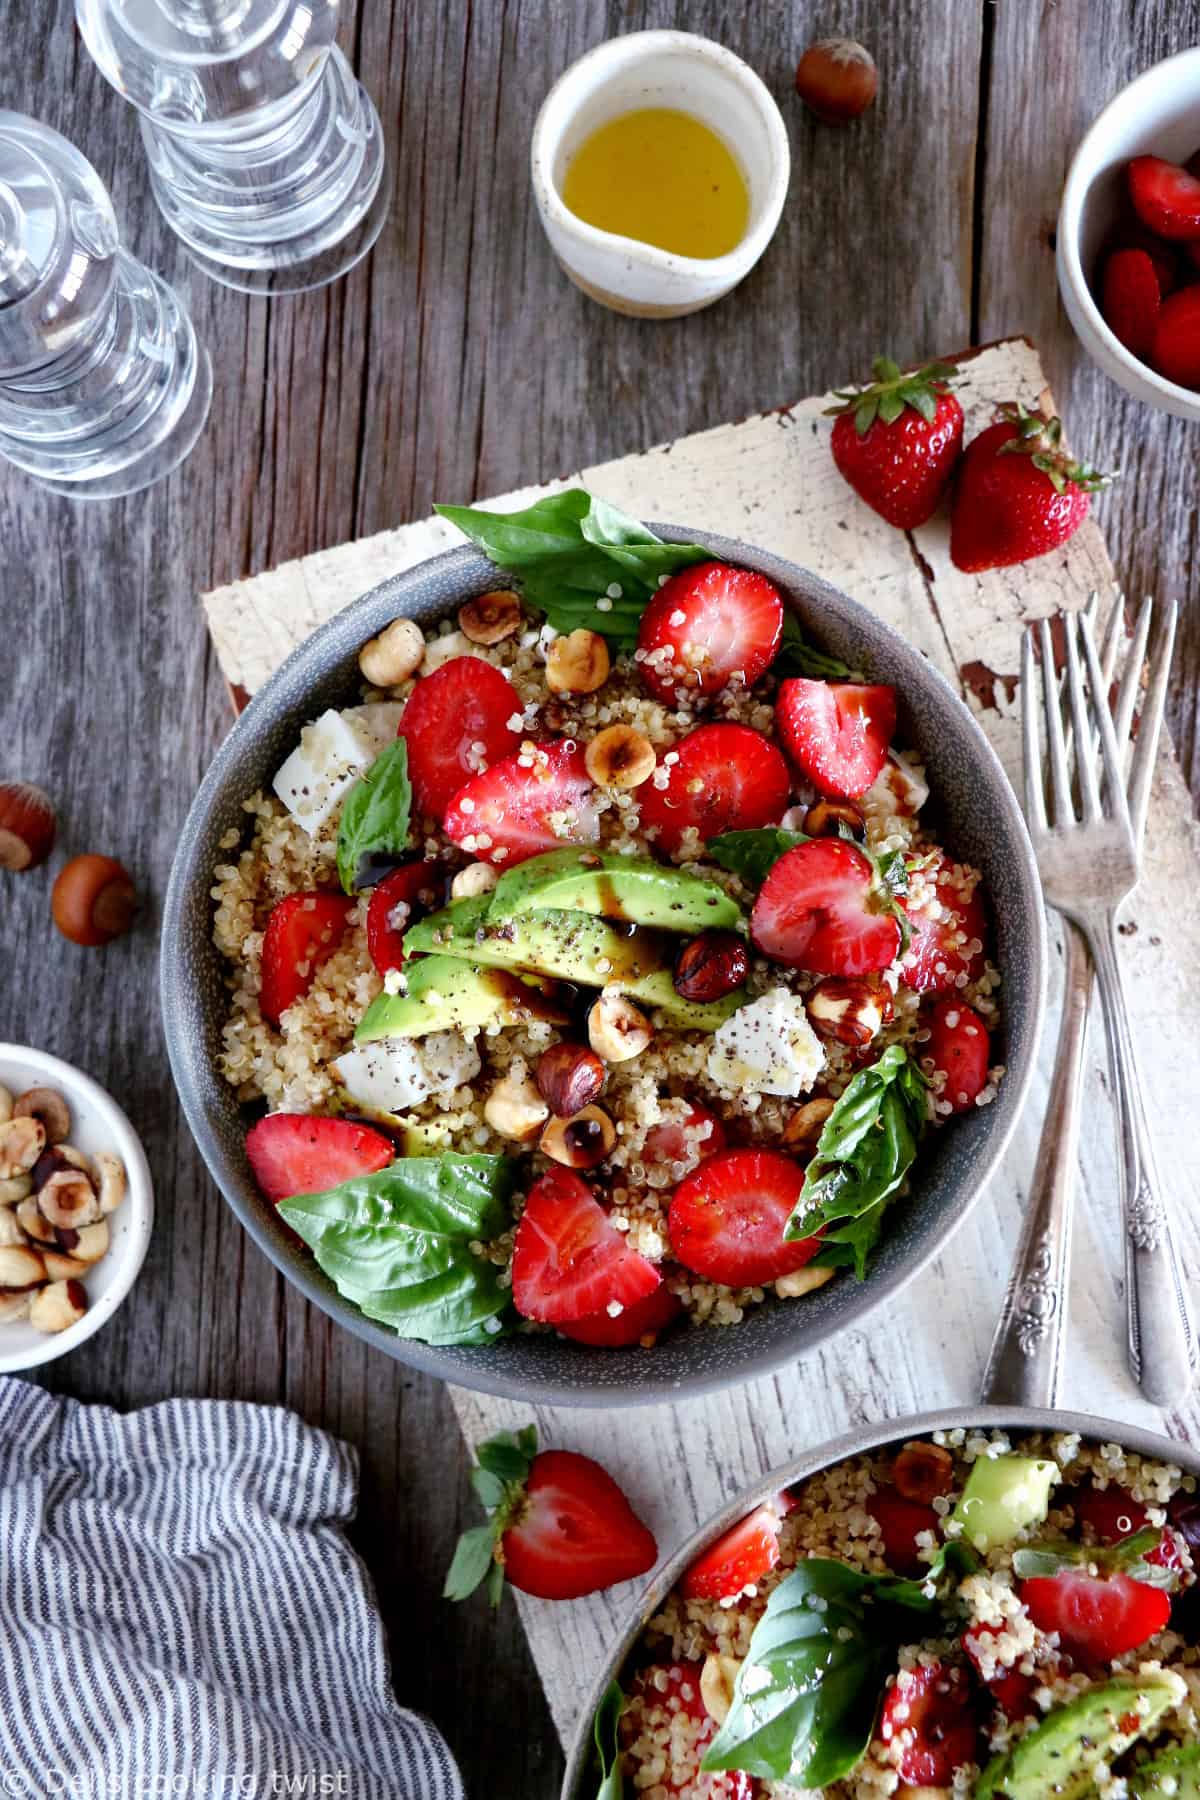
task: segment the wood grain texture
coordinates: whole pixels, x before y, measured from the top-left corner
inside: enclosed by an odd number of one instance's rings
[[[1121,432],[1144,480],[1104,502],[1112,540],[1143,586],[1172,580],[1192,610],[1180,688],[1200,677],[1188,518],[1163,539],[1170,479],[1186,473],[1184,428],[1119,407],[1100,377],[1062,378],[1069,341],[1054,303],[1051,266],[1027,227],[1035,192],[1047,210],[1083,119],[1132,68],[1197,39],[1200,0],[1019,7],[1006,0],[841,0],[746,6],[722,0],[582,0],[567,7],[489,0],[347,2],[340,37],[381,108],[397,183],[393,212],[372,259],[335,288],[268,305],[196,278],[154,211],[135,120],[87,62],[66,0],[30,12],[18,53],[0,58],[0,102],[62,127],[109,180],[130,245],[182,289],[217,368],[213,421],[188,465],[153,494],[117,504],[72,506],[0,467],[0,728],[4,768],[51,786],[62,808],[62,848],[117,852],[136,870],[148,900],[138,932],[102,955],[72,950],[51,936],[45,875],[4,881],[0,1034],[71,1056],[120,1096],[146,1138],[159,1192],[159,1224],[143,1278],[111,1328],[44,1378],[57,1389],[126,1406],[180,1392],[282,1400],[359,1445],[364,1461],[359,1539],[377,1580],[403,1698],[438,1715],[462,1760],[469,1790],[552,1800],[561,1766],[557,1743],[510,1603],[494,1621],[480,1602],[452,1617],[436,1597],[454,1533],[469,1509],[458,1430],[446,1393],[348,1341],[289,1292],[218,1201],[182,1124],[166,1068],[154,991],[156,910],[188,799],[228,724],[227,702],[194,595],[305,553],[426,515],[434,498],[501,491],[760,410],[850,377],[884,346],[905,359],[969,342],[972,301],[985,336],[1026,329],[1040,336],[1079,444]],[[643,325],[593,308],[557,272],[528,204],[526,162],[532,111],[568,59],[609,33],[669,24],[709,33],[747,55],[784,106],[796,158],[792,198],[775,244],[735,298],[674,325]],[[908,1344],[876,1330],[805,1371],[809,1430],[906,1405],[942,1351],[936,1330]],[[881,62],[881,101],[858,128],[823,132],[791,99],[791,70],[805,43],[831,29],[857,32]],[[996,1221],[965,1341],[980,1360],[1010,1220]],[[771,1384],[734,1428],[760,1461],[768,1445],[753,1435],[782,1405]],[[979,95],[988,102],[988,147],[1008,108],[1013,122],[976,183]],[[1085,1351],[1110,1327],[1112,1294],[1079,1319]],[[1085,1213],[1084,1232],[1107,1217],[1102,1184]],[[716,1453],[700,1432],[688,1446],[706,1467]]]

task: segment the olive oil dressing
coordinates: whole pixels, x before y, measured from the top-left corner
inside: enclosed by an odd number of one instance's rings
[[[715,131],[688,113],[668,108],[643,108],[617,116],[587,136],[568,162],[562,186],[563,202],[580,220],[606,232],[634,239],[689,258],[715,258],[734,250],[745,234],[750,217],[750,198],[746,180],[732,151]]]

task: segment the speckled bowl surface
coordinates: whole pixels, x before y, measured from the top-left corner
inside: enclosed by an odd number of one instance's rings
[[[303,1293],[359,1337],[415,1367],[465,1386],[513,1398],[565,1405],[629,1405],[688,1397],[758,1378],[801,1356],[864,1317],[907,1284],[941,1249],[998,1164],[1028,1093],[1044,1006],[1045,927],[1038,877],[1017,801],[994,753],[973,717],[945,680],[915,651],[858,604],[801,568],[762,550],[708,533],[658,524],[666,539],[703,541],[717,557],[761,571],[790,598],[804,631],[821,646],[899,692],[898,743],[921,753],[932,792],[930,806],[946,845],[983,871],[994,924],[996,961],[1004,973],[1004,1034],[997,1053],[1008,1069],[997,1100],[927,1141],[915,1172],[912,1197],[897,1204],[864,1284],[844,1274],[801,1302],[764,1304],[736,1327],[683,1329],[650,1351],[590,1349],[549,1335],[519,1335],[479,1348],[435,1348],[400,1339],[344,1301],[256,1189],[243,1149],[244,1123],[236,1099],[217,1071],[217,1059],[227,1000],[221,960],[211,940],[212,869],[224,859],[218,840],[231,828],[246,829],[242,800],[269,783],[306,722],[327,708],[354,704],[359,692],[357,650],[399,614],[429,625],[496,584],[495,566],[469,546],[448,552],[381,584],[330,621],[294,652],[249,705],[209,768],[182,830],[164,908],[161,962],[162,1001],[171,1066],[188,1122],[217,1184],[258,1245]]]

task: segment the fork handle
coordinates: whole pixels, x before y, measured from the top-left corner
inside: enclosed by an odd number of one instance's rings
[[[1157,1173],[1117,949],[1115,911],[1080,918],[1095,963],[1105,1018],[1121,1160],[1129,1367],[1147,1399],[1163,1409],[1180,1403],[1192,1385],[1197,1350],[1168,1205]]]
[[[1093,975],[1085,940],[1075,925],[1064,919],[1065,988],[1057,1051],[1034,1173],[1027,1199],[1021,1238],[984,1378],[982,1399],[984,1403],[1049,1408],[1057,1406],[1067,1319],[1071,1231],[1081,1109],[1083,1059]]]

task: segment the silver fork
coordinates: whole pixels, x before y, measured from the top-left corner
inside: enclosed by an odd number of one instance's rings
[[[1043,706],[1048,752],[1048,779],[1040,758],[1033,627],[1025,635],[1022,672],[1026,812],[1047,900],[1068,920],[1066,997],[1055,1075],[1018,1257],[985,1378],[985,1396],[1051,1406],[1057,1397],[1064,1319],[1083,1044],[1092,976],[1080,933],[1092,952],[1104,1006],[1121,1153],[1129,1364],[1148,1399],[1161,1406],[1180,1400],[1192,1381],[1194,1341],[1170,1223],[1155,1167],[1116,950],[1115,917],[1136,879],[1175,628],[1175,607],[1169,608],[1157,644],[1127,784],[1122,780],[1119,747],[1129,736],[1149,627],[1150,602],[1142,608],[1118,698],[1115,722],[1106,700],[1118,642],[1112,619],[1101,670],[1089,615],[1063,614],[1070,729],[1065,732],[1049,624],[1040,625]]]

